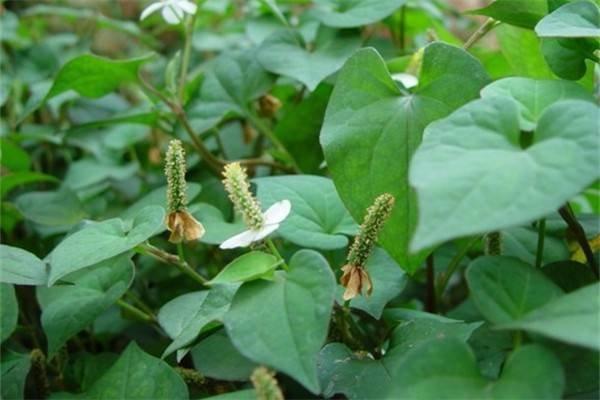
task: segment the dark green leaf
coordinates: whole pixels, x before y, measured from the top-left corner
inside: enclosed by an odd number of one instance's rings
[[[313,15],[325,25],[339,28],[357,27],[377,22],[390,15],[404,4],[407,0],[316,0],[317,6]]]
[[[0,285],[0,344],[10,337],[17,326],[19,311],[19,307],[15,292],[13,285],[2,283]]]
[[[274,256],[270,254],[258,251],[252,251],[237,258],[222,269],[219,274],[209,281],[210,285],[219,284],[225,284],[251,281],[266,276],[270,276],[281,262]]]
[[[540,20],[547,14],[548,10],[547,4],[545,0],[533,0],[529,1],[515,0],[496,0],[488,6],[477,10],[470,11],[470,14],[485,15],[508,24],[529,29],[533,29]]]
[[[0,381],[0,398],[7,400],[12,400],[23,399],[26,379],[30,369],[30,358],[28,354],[16,353],[9,351],[3,351],[0,363],[0,372],[1,376]]]

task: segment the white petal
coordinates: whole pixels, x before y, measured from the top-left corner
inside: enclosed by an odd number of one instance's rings
[[[175,3],[180,9],[187,13],[192,15],[196,13],[197,9],[197,5],[192,2],[188,0],[179,0]]]
[[[156,11],[164,7],[164,3],[162,2],[157,2],[151,4],[145,8],[142,12],[140,16],[140,20],[143,20]]]
[[[256,240],[257,231],[251,230],[247,230],[228,239],[222,243],[219,247],[222,249],[231,249],[239,247],[246,247]]]
[[[162,15],[166,22],[170,24],[177,24],[181,22],[183,16],[183,12],[177,7],[173,5],[166,5],[162,10]]]
[[[258,241],[266,237],[273,232],[278,229],[280,225],[278,224],[268,224],[270,225],[265,225],[264,227],[257,231],[255,231],[256,233],[255,237],[253,241]]]
[[[285,220],[289,214],[291,210],[291,204],[289,200],[282,200],[271,205],[268,210],[264,212],[265,224],[268,225],[274,224],[278,224]]]
[[[401,82],[407,89],[409,89],[418,85],[418,78],[415,76],[410,74],[404,73],[397,73],[392,75],[392,78],[397,81]]]

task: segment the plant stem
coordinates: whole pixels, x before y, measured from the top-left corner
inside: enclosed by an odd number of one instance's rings
[[[570,230],[581,247],[586,257],[587,262],[592,271],[597,278],[600,278],[600,277],[593,253],[588,241],[584,230],[572,212],[567,205],[561,207],[558,211],[560,215],[567,224]]]
[[[500,23],[492,18],[488,18],[467,40],[463,46],[463,49],[467,50],[484,36],[496,26]]]
[[[541,218],[538,223],[538,238],[536,256],[536,260],[535,264],[538,269],[542,267],[544,247],[545,236],[546,218]]]
[[[426,301],[425,308],[427,312],[433,313],[437,313],[437,306],[435,284],[435,278],[434,257],[433,253],[427,257],[426,262],[426,283],[427,287],[426,294]]]
[[[189,18],[185,28],[185,40],[182,57],[180,76],[179,82],[178,95],[179,100],[180,104],[184,103],[185,86],[187,78],[191,48],[192,39],[192,35],[196,19],[197,13],[196,13],[190,18]]]
[[[440,299],[444,293],[444,292],[451,277],[454,273],[460,264],[463,259],[467,254],[474,244],[481,240],[480,236],[472,238],[465,246],[463,246],[450,262],[444,274],[441,274],[437,287],[437,298]]]
[[[135,250],[142,254],[148,255],[160,261],[174,266],[192,279],[204,286],[206,286],[208,280],[199,274],[188,265],[187,262],[182,262],[179,257],[164,251],[147,243],[136,246]]]
[[[289,271],[289,268],[283,257],[281,255],[272,241],[272,240],[267,238],[265,241],[271,252],[274,255],[282,262],[282,266],[285,271]]]
[[[141,321],[153,323],[156,322],[156,317],[145,312],[121,299],[117,299],[116,303],[120,308],[128,312],[136,317]]]
[[[404,6],[401,6],[400,17],[400,29],[399,40],[400,50],[404,50],[405,48],[405,36],[406,14],[406,5],[402,5]]]

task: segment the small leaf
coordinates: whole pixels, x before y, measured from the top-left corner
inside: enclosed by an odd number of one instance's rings
[[[342,203],[331,180],[323,177],[308,175],[295,175],[291,176],[266,177],[254,179],[258,187],[257,194],[264,210],[275,202],[286,199],[290,201],[292,206],[290,215],[281,225],[277,232],[287,240],[300,246],[326,250],[330,250],[345,247],[348,243],[347,235],[357,234],[357,226]]]
[[[43,285],[47,284],[48,276],[45,263],[31,253],[19,248],[0,244],[0,282],[11,283],[21,285]]]
[[[258,251],[252,251],[237,258],[230,263],[221,270],[218,275],[208,282],[210,284],[221,284],[245,282],[257,279],[269,274],[282,263],[274,256],[270,254]]]
[[[0,285],[0,343],[2,343],[12,335],[17,326],[19,311],[19,307],[15,292],[13,285],[2,283]]]
[[[215,245],[220,244],[231,237],[248,229],[241,218],[232,222],[225,221],[221,210],[209,204],[203,203],[198,203],[190,206],[190,211],[196,219],[202,223],[206,230],[205,235],[200,238],[201,242]]]
[[[488,256],[478,258],[469,265],[466,275],[471,295],[476,306],[486,319],[496,324],[506,323],[520,318],[527,313],[563,295],[563,291],[537,269],[515,258],[500,256]]]
[[[312,92],[319,83],[342,67],[345,61],[360,47],[361,41],[358,35],[344,33],[326,28],[320,28],[314,42],[310,44],[310,50],[307,50],[307,45],[303,43],[294,31],[288,30],[278,31],[264,41],[258,49],[257,57],[262,66],[269,71],[277,74],[291,77],[303,83]]]
[[[135,342],[131,342],[114,365],[100,378],[92,386],[88,392],[84,394],[84,398],[90,399],[188,399],[188,389],[182,378],[165,362],[147,354],[140,349]]]
[[[2,352],[2,357],[0,363],[0,397],[7,400],[12,399],[25,399],[24,394],[26,379],[30,369],[30,359],[29,354],[16,353],[8,350]]]
[[[164,214],[164,208],[157,206],[149,206],[141,210],[132,221],[124,221],[117,218],[91,224],[65,238],[47,257],[50,266],[49,285],[51,286],[64,276],[75,271],[85,268],[128,251],[151,237],[163,228]]]
[[[548,12],[546,1],[540,0],[525,1],[519,0],[496,0],[488,6],[480,9],[470,11],[469,14],[484,15],[511,25],[517,26],[522,28],[533,29],[536,25]]]
[[[236,348],[245,356],[258,363],[267,365],[291,376],[313,393],[320,393],[316,367],[317,355],[327,336],[335,286],[334,277],[324,258],[319,254],[310,250],[301,250],[292,257],[289,264],[289,272],[277,271],[273,281],[258,280],[246,283],[240,288],[234,299],[230,310],[225,317],[225,324],[228,334]],[[268,306],[268,312],[263,313],[260,319],[255,318],[257,312],[261,312]]]
[[[0,198],[2,198],[12,190],[20,186],[32,183],[41,182],[50,182],[57,183],[60,181],[53,176],[41,173],[25,171],[19,171],[21,172],[12,173],[2,176],[2,184],[0,190]]]
[[[600,315],[600,302],[598,302],[598,294],[600,290],[600,284],[596,283],[582,288],[558,298],[532,311],[516,321],[503,324],[499,328],[510,329],[520,329],[539,334],[561,341],[593,349],[600,350],[600,327],[598,323],[598,315]]]
[[[69,339],[88,326],[123,295],[132,283],[134,272],[134,267],[129,255],[125,254],[102,262],[79,273],[64,277],[63,280],[72,283],[67,285],[58,285],[48,288],[40,287],[37,294],[42,308],[41,324],[48,340],[48,355],[51,359],[56,353]]]
[[[26,193],[18,197],[15,201],[15,205],[25,218],[38,224],[50,226],[67,226],[72,225],[80,221],[88,215],[83,209],[83,205],[75,193],[65,186],[57,191],[31,192]]]
[[[319,0],[315,2],[317,6],[313,15],[325,25],[337,28],[344,28],[357,27],[377,22],[392,14],[396,10],[405,4],[407,0],[353,0],[347,1],[325,0]]]

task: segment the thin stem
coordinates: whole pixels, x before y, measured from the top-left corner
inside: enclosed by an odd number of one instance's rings
[[[265,242],[269,248],[272,254],[276,256],[282,263],[282,266],[285,271],[289,271],[289,268],[283,257],[281,255],[274,244],[271,239],[266,239]]]
[[[426,283],[427,287],[426,294],[426,302],[425,307],[427,312],[433,313],[437,313],[437,306],[435,284],[435,278],[434,257],[433,253],[427,257],[426,262]]]
[[[177,248],[178,252],[179,260],[182,264],[187,264],[187,261],[186,261],[182,242],[178,243],[177,244]]]
[[[197,13],[196,13],[190,18],[189,18],[185,28],[185,40],[182,57],[181,68],[179,82],[178,95],[179,101],[182,105],[184,102],[185,86],[187,78],[187,72],[188,72],[191,49],[192,39],[192,35],[196,19]]]
[[[406,7],[404,4],[401,8],[400,15],[400,26],[399,41],[400,49],[403,50],[405,49],[405,36],[406,14]]]
[[[496,26],[500,23],[492,18],[488,18],[467,40],[463,46],[463,49],[467,50],[494,28]]]
[[[536,268],[541,268],[542,265],[544,248],[545,234],[546,220],[547,219],[543,218],[538,221],[538,238],[536,256],[536,263],[535,261]]]
[[[178,256],[166,252],[147,243],[136,246],[135,250],[141,254],[149,255],[160,261],[174,266],[192,279],[204,286],[206,286],[208,280],[199,274],[186,263],[181,261]]]
[[[444,293],[448,283],[451,277],[454,273],[462,261],[474,244],[478,242],[482,238],[479,236],[473,238],[464,246],[463,246],[450,262],[444,274],[442,274],[437,286],[437,298],[439,299]]]
[[[572,212],[567,205],[561,207],[558,211],[560,215],[567,224],[572,233],[585,254],[587,262],[592,271],[597,278],[600,278],[600,276],[596,264],[593,252],[588,241],[584,230]]]
[[[116,304],[122,309],[133,315],[141,321],[153,323],[156,322],[156,318],[152,315],[148,314],[140,309],[128,303],[121,299],[117,299]]]

